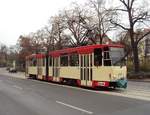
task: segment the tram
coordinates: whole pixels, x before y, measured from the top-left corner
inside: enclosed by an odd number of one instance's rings
[[[75,85],[89,87],[95,88],[98,87],[103,87],[126,88],[127,86],[127,70],[124,58],[124,46],[122,45],[109,45],[104,44],[100,45],[91,45],[72,48],[69,48],[60,50],[52,51],[47,54],[33,54],[27,57],[26,58],[26,76],[29,77],[37,79],[56,82],[69,84],[71,85]]]

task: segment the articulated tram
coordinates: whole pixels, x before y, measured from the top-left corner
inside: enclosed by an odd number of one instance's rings
[[[121,45],[108,45],[104,44],[106,45],[93,45],[70,48],[59,50],[49,52],[49,54],[33,54],[27,57],[26,58],[26,76],[29,77],[37,79],[56,82],[76,85],[80,86],[93,87],[93,88],[98,87],[111,87],[126,88],[127,86],[127,81],[126,77],[127,71],[125,63],[125,60],[123,59],[124,55],[124,47]]]

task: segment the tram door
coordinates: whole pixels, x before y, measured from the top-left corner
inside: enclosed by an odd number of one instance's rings
[[[59,62],[59,57],[54,57],[52,58],[53,64],[52,62],[53,72],[53,81],[59,81],[59,72],[60,74],[59,69],[60,69],[59,64],[60,60]]]
[[[92,72],[93,74],[92,69],[92,61],[93,63],[92,58],[92,54],[81,54],[80,57],[80,73],[81,85],[86,86],[92,86]]]
[[[40,59],[37,59],[37,69],[38,79],[42,79],[42,67],[43,63],[42,65],[43,61],[42,63],[42,58],[38,58]]]

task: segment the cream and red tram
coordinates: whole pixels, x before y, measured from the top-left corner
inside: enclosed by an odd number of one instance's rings
[[[87,46],[83,46],[74,48],[69,48],[61,50],[51,51],[48,55],[44,54],[35,54],[27,57],[26,65],[26,75],[32,77],[43,80],[51,81],[70,84],[75,84],[79,86],[93,87],[101,87],[99,86],[108,87],[115,87],[126,88],[127,86],[127,82],[126,77],[127,71],[125,63],[125,60],[123,60],[124,54],[124,47],[121,45],[91,45]]]

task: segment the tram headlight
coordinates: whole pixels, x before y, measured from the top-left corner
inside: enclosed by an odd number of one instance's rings
[[[120,72],[118,75],[118,78],[122,78],[123,76],[122,72],[121,74]]]
[[[117,79],[116,76],[115,77],[114,75],[112,80],[116,81],[115,80]]]

